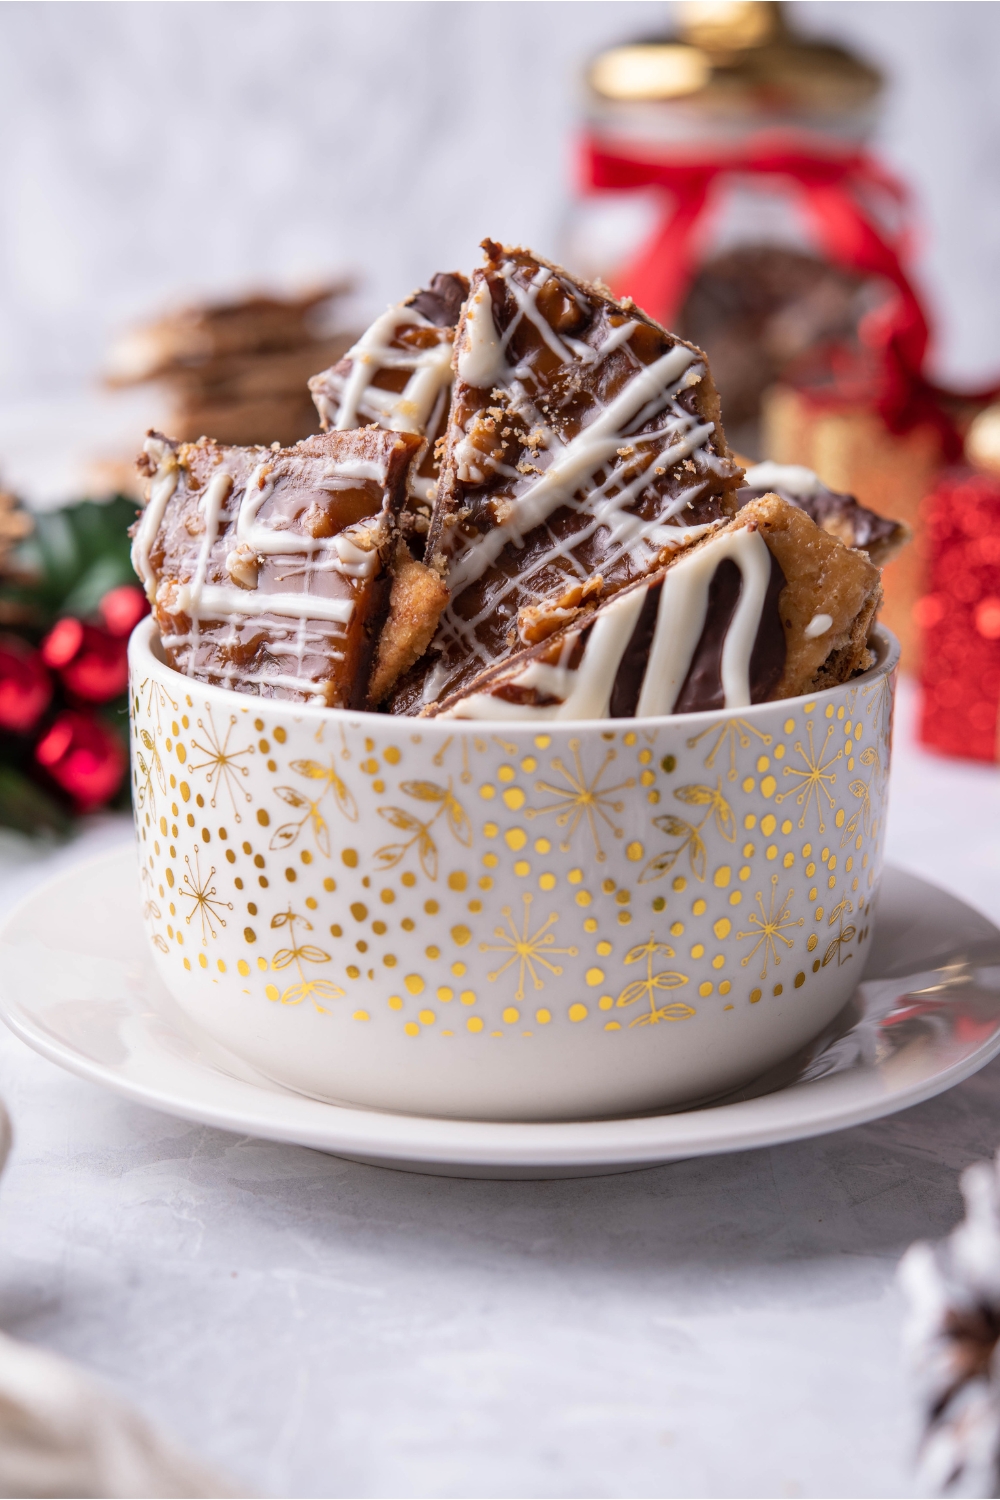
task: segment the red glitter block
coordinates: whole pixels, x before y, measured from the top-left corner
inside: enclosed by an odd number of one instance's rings
[[[929,746],[946,754],[985,761],[1000,760],[1000,478],[964,469],[944,475],[924,503],[923,510],[930,589],[915,605],[915,618],[922,634],[921,665],[922,703],[919,737]]]

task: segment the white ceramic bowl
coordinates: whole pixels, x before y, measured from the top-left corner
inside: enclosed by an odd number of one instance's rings
[[[864,963],[882,857],[897,645],[885,632],[877,636],[878,664],[861,678],[811,697],[696,715],[523,727],[339,712],[260,699],[194,682],[163,665],[152,621],[145,620],[130,642],[133,777],[144,914],[160,974],[191,1021],[274,1080],[320,1098],[425,1114],[513,1120],[579,1118],[681,1105],[730,1090],[790,1055],[824,1027],[851,996]]]

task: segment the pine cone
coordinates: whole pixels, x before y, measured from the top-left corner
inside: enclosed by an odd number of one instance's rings
[[[966,1205],[966,1219],[937,1247],[921,1242],[910,1247],[900,1264],[899,1278],[911,1307],[904,1336],[924,1407],[924,1431],[918,1459],[919,1481],[927,1494],[995,1497],[1000,1487],[1000,1160],[993,1165],[978,1162],[962,1173],[961,1186]]]
[[[30,601],[24,597],[24,592],[33,582],[33,574],[18,563],[17,548],[35,531],[34,520],[15,494],[0,488],[0,628],[12,629],[29,628],[37,623],[37,610]]]
[[[18,498],[11,492],[0,490],[0,576],[10,571],[10,554],[16,546],[30,535],[34,528],[32,517],[24,508]]]

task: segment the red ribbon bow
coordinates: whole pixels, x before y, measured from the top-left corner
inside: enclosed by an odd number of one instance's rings
[[[835,263],[884,278],[897,294],[864,319],[859,331],[863,341],[879,354],[882,378],[876,404],[889,430],[900,434],[928,421],[939,429],[948,459],[961,452],[961,438],[942,402],[950,393],[926,380],[922,372],[930,336],[922,305],[903,267],[910,237],[906,217],[908,197],[905,187],[860,149],[845,150],[798,135],[762,133],[738,147],[711,154],[658,156],[633,148],[586,139],[583,144],[585,189],[592,191],[660,188],[673,195],[651,237],[615,282],[661,321],[670,321],[678,309],[694,268],[694,234],[718,179],[741,174],[775,177],[793,185],[828,257]],[[967,399],[988,400],[997,393],[989,391]]]

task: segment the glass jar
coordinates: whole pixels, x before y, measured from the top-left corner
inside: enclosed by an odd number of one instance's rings
[[[720,392],[729,441],[742,452],[758,458],[760,405],[765,388],[820,351],[841,368],[862,357],[857,331],[862,322],[887,296],[882,279],[834,261],[803,202],[802,176],[858,153],[871,131],[880,107],[881,77],[872,67],[836,45],[806,39],[791,32],[779,3],[735,0],[731,3],[679,3],[677,34],[610,48],[588,67],[582,184],[566,224],[563,259],[575,271],[632,296],[648,313],[707,350]]]

